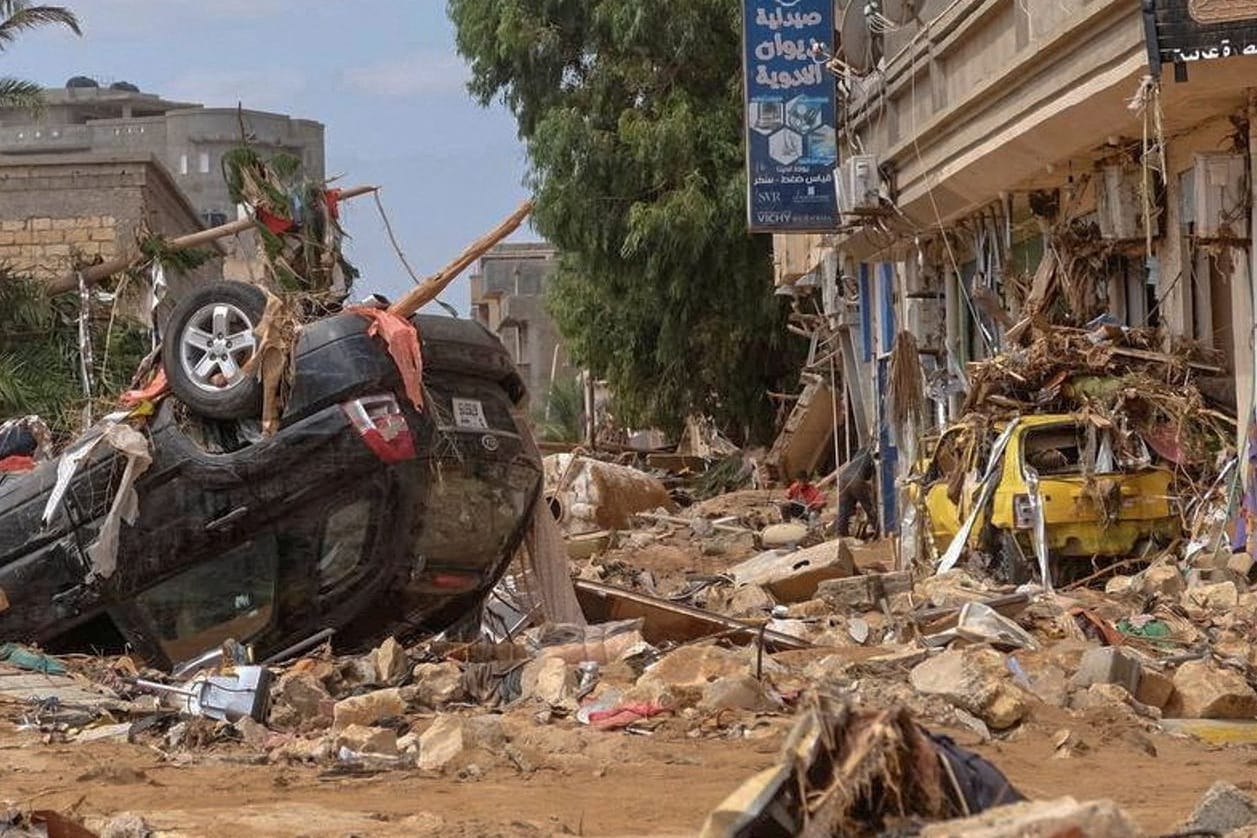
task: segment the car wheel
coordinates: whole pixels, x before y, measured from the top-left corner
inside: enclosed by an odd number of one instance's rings
[[[266,296],[261,289],[245,283],[221,281],[199,287],[177,304],[169,318],[164,338],[162,360],[172,393],[195,413],[208,418],[228,420],[257,416],[261,411],[262,387],[256,376],[243,370],[256,351],[255,331],[266,307]]]

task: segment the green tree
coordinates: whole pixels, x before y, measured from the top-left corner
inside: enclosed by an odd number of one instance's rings
[[[771,431],[772,410],[765,394],[797,369],[797,348],[788,345],[784,307],[772,294],[770,238],[746,234],[743,163],[740,0],[448,0],[448,12],[457,29],[458,49],[472,64],[470,90],[484,105],[499,98],[514,114],[529,157],[537,229],[564,253],[550,292],[550,306],[574,358],[611,384],[622,419],[676,430],[689,412],[711,413],[735,436],[764,439]]]
[[[61,25],[69,28],[76,34],[82,34],[75,15],[65,7],[32,4],[26,0],[0,0],[0,53],[14,42],[20,34],[46,25]],[[37,110],[43,104],[42,89],[37,83],[0,75],[0,107],[13,107]]]
[[[580,379],[574,376],[569,378],[561,378],[552,382],[546,394],[543,406],[534,409],[532,418],[542,439],[553,442],[580,442],[584,434],[584,392]]]

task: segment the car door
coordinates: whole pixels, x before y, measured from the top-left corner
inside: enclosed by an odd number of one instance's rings
[[[944,550],[961,527],[964,496],[964,482],[972,469],[973,433],[968,427],[957,427],[948,430],[939,440],[925,478],[925,506],[929,519],[930,533],[938,550]]]

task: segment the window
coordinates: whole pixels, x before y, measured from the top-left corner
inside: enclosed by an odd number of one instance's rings
[[[180,156],[179,170],[181,175],[187,175],[189,171],[189,164],[188,155],[185,153]]]
[[[371,529],[371,517],[372,505],[369,499],[361,499],[341,507],[330,515],[324,532],[318,565],[320,591],[324,592],[346,582],[359,570]]]
[[[460,462],[443,461],[433,476],[429,507],[453,510],[451,515],[427,515],[422,531],[411,552],[428,567],[479,567],[492,565],[501,558],[501,552],[525,517],[538,479],[537,472],[529,467],[469,459]]]
[[[213,559],[194,566],[140,594],[135,601],[148,617],[162,649],[173,662],[188,660],[219,645],[229,637],[245,643],[266,628],[272,620],[276,577],[276,549],[272,539],[264,538],[244,543]]]
[[[209,152],[203,151],[198,153],[198,171],[202,174],[208,174],[210,170],[210,156]]]

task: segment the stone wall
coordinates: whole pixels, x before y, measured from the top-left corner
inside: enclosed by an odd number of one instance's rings
[[[75,155],[44,155],[4,159],[0,164],[0,265],[43,281],[72,273],[75,269],[135,250],[137,239],[149,231],[170,238],[201,230],[200,218],[162,165],[149,154],[83,154]],[[195,282],[221,275],[221,266],[216,259],[190,276],[167,276],[172,299],[178,297]]]

